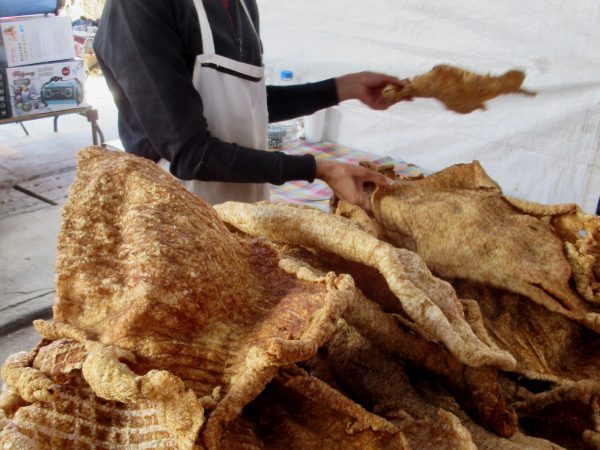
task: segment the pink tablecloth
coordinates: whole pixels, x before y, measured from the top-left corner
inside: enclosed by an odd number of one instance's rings
[[[363,160],[369,160],[379,164],[394,163],[396,172],[409,176],[418,176],[423,174],[423,170],[417,166],[387,156],[380,158],[374,155],[329,142],[323,142],[316,144],[309,144],[302,141],[295,145],[286,145],[280,150],[290,154],[313,154],[318,159],[335,159],[339,161],[355,164]],[[318,179],[314,182],[298,181],[288,182],[281,186],[271,186],[271,201],[277,201],[311,205],[324,211],[328,211],[328,202],[332,192],[326,184]]]

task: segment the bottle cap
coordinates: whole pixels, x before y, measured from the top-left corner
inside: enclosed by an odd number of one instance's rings
[[[294,75],[292,70],[283,70],[280,72],[280,76],[281,80],[292,80]]]

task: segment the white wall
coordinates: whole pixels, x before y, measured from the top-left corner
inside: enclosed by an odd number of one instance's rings
[[[600,191],[600,6],[597,0],[502,0],[444,0],[432,1],[398,0],[361,1],[353,0],[258,0],[261,16],[261,32],[265,49],[265,63],[275,69],[290,68],[299,73],[303,81],[315,81],[323,78],[366,69],[386,72],[401,77],[410,77],[428,70],[436,64],[449,63],[480,72],[502,73],[515,67],[527,71],[525,87],[539,92],[534,98],[514,94],[488,102],[488,110],[461,115],[445,110],[435,100],[421,99],[397,105],[385,112],[372,111],[357,102],[347,102],[328,112],[327,139],[380,155],[389,155],[435,170],[457,163],[478,159],[506,193],[542,203],[577,202],[593,213]]]

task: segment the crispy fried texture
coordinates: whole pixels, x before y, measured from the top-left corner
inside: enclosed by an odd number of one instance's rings
[[[305,449],[309,448],[344,449],[409,449],[408,442],[398,428],[380,416],[368,412],[356,403],[317,378],[296,367],[289,367],[282,371],[245,413],[245,417],[253,423],[256,434],[268,449]]]
[[[80,342],[84,342],[87,338],[86,333],[79,329],[67,324],[56,321],[35,320],[33,323],[34,327],[43,338],[49,340],[56,340],[64,338]]]
[[[81,370],[87,354],[85,343],[76,341],[66,338],[59,338],[40,349],[32,363],[32,367],[49,376],[53,379],[59,379],[64,378],[63,375],[68,375],[75,370]]]
[[[542,205],[504,196],[496,183],[488,177],[478,163],[453,166],[420,181],[396,181],[390,189],[376,191],[373,196],[373,210],[380,229],[390,241],[417,251],[436,275],[452,282],[459,296],[477,301],[463,301],[468,321],[476,334],[489,345],[509,351],[518,361],[511,371],[519,374],[514,385],[501,378],[508,398],[507,404],[536,427],[536,432],[552,438],[550,423],[559,423],[564,415],[565,426],[578,441],[589,420],[590,398],[599,394],[597,333],[600,329],[599,315],[594,304],[597,290],[598,230],[599,218],[585,214],[575,205]],[[534,393],[527,390],[535,385]]]
[[[384,96],[392,99],[408,97],[418,97],[435,98],[442,102],[446,108],[462,114],[469,113],[477,109],[485,109],[485,102],[503,94],[518,93],[530,95],[534,94],[521,88],[525,77],[524,72],[517,70],[511,70],[500,76],[481,75],[448,65],[438,65],[428,72],[412,78],[402,90],[397,90],[394,85],[387,86],[383,91]]]
[[[599,222],[570,206],[545,207],[516,200],[503,200],[512,213],[532,218],[551,230],[566,266],[548,278],[541,288],[565,310],[552,311],[513,293],[451,278],[462,298],[449,283],[433,276],[419,256],[382,240],[400,237],[407,246],[420,251],[419,239],[340,202],[337,206],[343,218],[310,209],[262,203],[257,205],[229,204],[217,206],[229,229],[210,207],[149,161],[92,147],[81,153],[78,175],[64,210],[57,265],[57,298],[54,322],[35,321],[43,340],[30,352],[12,357],[1,371],[8,387],[0,397],[0,448],[120,448],[297,449],[520,448],[547,449],[560,447],[518,432],[514,408],[538,436],[563,421],[573,443],[593,446],[600,431],[600,397],[593,331],[581,327],[593,314],[560,295],[564,272],[572,276],[572,295],[593,312],[596,289]],[[479,173],[475,180],[460,173],[458,186],[501,198],[497,185]],[[548,273],[530,269],[533,251],[519,256],[531,280]],[[569,448],[572,441],[556,439]]]
[[[9,356],[2,367],[1,374],[2,378],[13,392],[28,402],[35,402],[39,401],[50,402],[54,401],[56,395],[57,385],[45,374],[36,369],[32,368],[31,364],[37,353],[37,349],[30,352],[23,352],[14,354]]]
[[[65,359],[59,343],[37,362],[50,373],[80,371],[97,397],[133,405],[148,399],[170,405],[162,408],[164,421],[181,448],[189,448],[202,424],[201,441],[209,448],[219,448],[223,429],[239,415],[245,405],[261,392],[280,367],[310,358],[333,331],[335,322],[355,293],[351,277],[331,273],[317,282],[302,281],[280,269],[276,253],[264,240],[242,238],[229,232],[211,207],[189,192],[151,161],[91,147],[79,153],[77,177],[71,189],[69,202],[65,205],[58,245],[57,274],[57,293],[53,323],[37,323],[39,331],[49,339],[69,338],[66,354],[76,360]],[[34,375],[42,380],[45,374],[31,367],[32,356],[7,373],[12,385],[25,384],[28,390],[40,388],[28,381]],[[162,398],[167,392],[180,397],[180,405]],[[210,408],[204,425],[199,402]],[[82,353],[86,355],[82,363],[76,359]]]
[[[413,378],[412,381],[414,388],[419,394],[421,401],[425,403],[430,408],[434,407],[441,408],[453,414],[460,419],[463,425],[469,430],[474,441],[480,449],[495,449],[518,450],[522,449],[561,450],[563,447],[553,442],[543,439],[527,435],[519,431],[509,439],[500,438],[489,433],[488,431],[474,423],[458,406],[453,398],[442,388],[440,388],[439,383],[435,380]]]
[[[40,348],[27,373],[35,372],[53,381],[52,399],[40,399],[57,405],[34,406],[23,409],[28,413],[15,414],[9,428],[10,432],[0,438],[1,443],[14,443],[13,439],[22,439],[22,435],[32,439],[38,445],[45,439],[58,439],[61,435],[75,433],[76,429],[54,426],[39,432],[35,431],[38,426],[46,427],[48,422],[56,421],[64,426],[78,426],[77,414],[85,414],[89,406],[86,401],[94,402],[101,398],[128,405],[125,409],[135,415],[139,405],[151,406],[156,420],[161,426],[161,434],[168,434],[169,438],[178,448],[185,449],[193,448],[198,431],[204,420],[203,410],[193,391],[186,389],[181,379],[165,371],[151,371],[141,377],[132,372],[127,365],[120,362],[118,358],[135,359],[131,353],[117,348],[107,347],[93,340],[82,343],[63,338]],[[130,434],[128,420],[137,421],[134,417],[123,421],[119,416],[122,412],[116,409],[104,414],[104,420],[113,422],[111,428],[125,427],[119,433]],[[108,446],[119,441],[111,440],[117,438],[97,429],[88,435],[80,436],[82,442],[89,440]],[[86,399],[65,399],[65,391],[75,386],[86,391],[90,388],[92,393]],[[87,382],[84,389],[83,379]]]
[[[329,384],[335,384],[351,398],[366,406],[371,410],[395,424],[403,432],[412,448],[453,449],[495,448],[516,450],[521,448],[542,449],[560,448],[546,441],[528,438],[518,433],[509,439],[497,436],[475,424],[454,402],[449,394],[445,393],[445,405],[424,396],[425,391],[422,386],[414,386],[414,382],[407,375],[404,367],[397,359],[385,354],[354,328],[340,320],[338,324],[338,330],[322,351],[309,363],[310,373],[318,377],[327,379]],[[439,388],[439,381],[434,384]]]
[[[365,297],[361,290],[357,289],[356,297],[348,306],[344,313],[343,318],[373,345],[390,355],[400,357],[414,365],[436,374],[443,376],[464,407],[487,428],[502,436],[511,436],[515,431],[517,416],[505,407],[504,396],[498,383],[496,370],[491,367],[467,367],[451,353],[438,344],[429,341],[421,334],[416,326],[399,319],[397,315],[385,313],[379,305]],[[341,269],[331,258],[321,256],[318,260],[307,258],[305,253],[289,246],[282,246],[280,250],[282,257],[280,265],[293,273],[297,270],[301,270],[310,278],[323,277],[325,273],[312,266],[309,272],[307,265],[326,261],[330,268]],[[467,319],[472,327],[479,326],[484,329],[478,331],[490,344],[495,346],[484,327],[479,309],[474,301],[461,301],[471,305],[467,312]],[[356,278],[358,274],[366,272],[364,267],[345,265],[343,269]],[[359,283],[372,291],[373,285],[383,282],[377,277],[372,277]],[[340,335],[340,326],[338,321],[338,331],[334,340]],[[289,259],[291,253],[296,255],[295,259]],[[303,263],[297,262],[304,257]]]
[[[448,449],[455,448],[475,448],[470,435],[459,423],[457,427],[448,427],[443,419],[439,421],[421,420],[429,413],[435,413],[427,404],[415,418],[406,410],[411,408],[411,402],[416,401],[418,397],[413,390],[402,366],[386,356],[344,321],[340,320],[338,324],[338,331],[319,355],[327,366],[337,384],[353,398],[394,423],[404,432],[412,448],[423,448],[428,439],[432,448]]]
[[[600,348],[597,344],[597,334],[562,315],[554,313],[520,295],[472,282],[457,280],[452,282],[459,295],[476,299],[482,313],[483,325],[496,345],[511,352],[517,360],[517,364],[513,371],[533,380],[541,380],[559,384],[589,379],[600,379]]]
[[[532,215],[549,224],[553,230],[564,242],[566,256],[573,269],[573,278],[578,293],[586,300],[593,303],[600,303],[600,217],[585,213],[576,204],[552,205],[542,205],[511,197],[504,197],[508,202],[525,213]]]
[[[328,251],[350,260],[378,269],[386,279],[389,287],[411,319],[420,324],[428,335],[440,340],[460,357],[475,365],[489,364],[510,367],[514,362],[506,352],[491,351],[474,334],[464,319],[462,308],[449,285],[434,277],[414,253],[396,249],[354,226],[352,222],[324,214],[314,209],[264,202],[254,205],[228,202],[216,207],[223,220],[247,233],[266,236],[274,240]]]
[[[462,361],[474,366],[489,365],[508,368],[512,367],[514,361],[508,353],[490,348],[477,338],[465,320],[462,308],[452,288],[446,283],[434,277],[416,254],[401,249],[397,249],[365,232],[348,220],[323,213],[315,209],[265,202],[253,205],[231,202],[215,206],[222,220],[249,234],[265,236],[273,240],[331,252],[351,261],[359,262],[369,267],[376,268],[384,276],[390,289],[394,293],[407,315],[422,328],[427,335],[442,342]]]
[[[8,386],[4,384],[0,392],[0,422],[4,419],[13,417],[15,412],[21,407],[27,405],[28,402],[8,388]],[[0,424],[0,430],[2,427]]]
[[[413,181],[397,181],[389,188],[375,190],[372,198],[373,210],[377,221],[381,224],[389,240],[403,246],[409,241],[413,249],[421,255],[433,273],[447,280],[461,278],[519,293],[555,312],[562,314],[600,332],[600,315],[591,311],[583,300],[569,285],[573,269],[563,250],[564,243],[548,223],[518,209],[503,197],[499,186],[488,177],[477,161],[470,164],[457,164],[421,180]]]
[[[71,376],[69,383],[61,384],[57,391],[56,400],[50,403],[37,402],[19,409],[0,434],[0,442],[5,448],[28,449],[107,448],[115,448],[118,444],[122,448],[154,448],[158,449],[191,448],[181,445],[171,431],[162,422],[155,403],[144,400],[133,403],[124,403],[102,399],[94,394],[83,378],[80,371]],[[187,433],[194,432],[188,428]]]

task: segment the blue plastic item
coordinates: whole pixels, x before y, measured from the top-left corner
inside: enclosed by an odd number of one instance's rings
[[[294,76],[294,75],[293,71],[289,70],[282,70],[280,73],[280,79],[285,81],[289,81],[293,80]]]
[[[57,12],[59,0],[0,0],[0,17],[11,17],[15,16],[39,14],[53,13]]]

